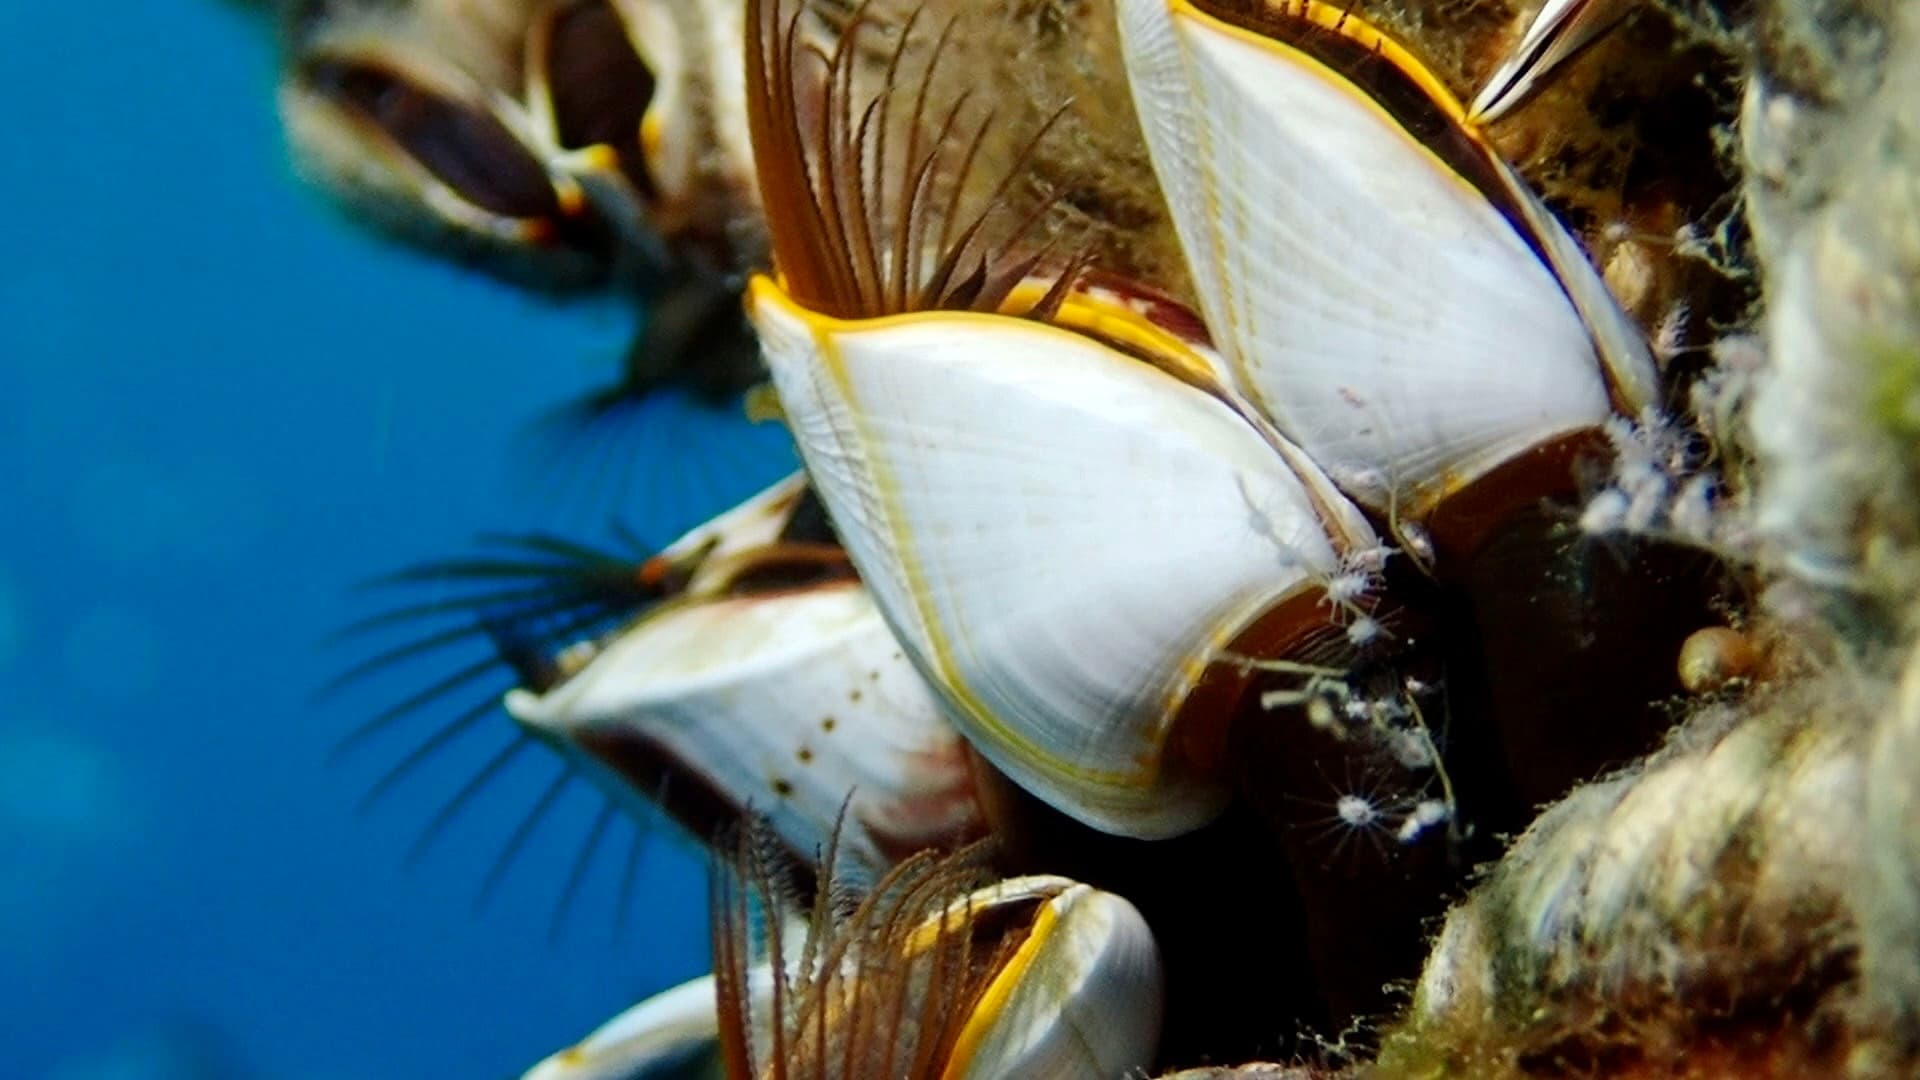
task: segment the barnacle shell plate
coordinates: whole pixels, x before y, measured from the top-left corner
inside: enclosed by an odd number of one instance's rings
[[[1188,768],[1168,740],[1179,706],[1221,646],[1258,614],[1336,572],[1341,558],[1316,511],[1316,495],[1272,443],[1220,398],[1087,336],[1012,317],[938,312],[856,321],[827,319],[798,307],[768,278],[750,286],[749,309],[796,441],[855,563],[915,662],[978,751],[1029,791],[1096,828],[1139,837],[1173,836],[1208,821],[1225,801],[1220,785]]]
[[[962,748],[918,674],[907,662],[863,587],[852,582],[790,592],[675,605],[646,618],[606,645],[583,669],[544,696],[517,689],[508,695],[505,707],[521,723],[569,746],[600,745],[605,739],[638,740],[683,764],[743,811],[750,805],[765,816],[792,851],[805,854],[825,848],[844,804],[850,817],[841,842],[851,857],[870,867],[888,866],[902,852],[975,831],[971,783]]]
[[[1057,876],[1012,878],[960,900],[978,918],[995,906],[1045,897],[1027,937],[987,989],[957,1041],[945,1072],[946,1077],[985,1080],[1021,1076],[1098,1080],[1134,1074],[1152,1062],[1159,1040],[1163,990],[1159,950],[1139,910],[1117,895]]]
[[[1271,5],[1270,17],[1326,49],[1352,52],[1406,91],[1423,116],[1399,116],[1314,52],[1220,20],[1184,0],[1121,0],[1122,36],[1137,109],[1209,322],[1239,389],[1358,499],[1376,506],[1418,513],[1515,454],[1561,434],[1600,424],[1611,412],[1609,380],[1632,410],[1644,404],[1653,378],[1643,350],[1570,238],[1464,124],[1464,112],[1443,86],[1396,45],[1339,10],[1308,2]],[[1452,163],[1411,132],[1417,121],[1437,119],[1464,150]]]
[[[554,1053],[525,1072],[521,1080],[640,1080],[650,1076],[673,1077],[720,1074],[714,978],[709,974],[668,989],[629,1008],[574,1045]]]
[[[776,546],[805,494],[806,479],[795,473],[682,536],[649,563],[661,572],[686,572],[686,590],[600,643],[576,647],[591,654],[572,675],[542,695],[523,689],[508,693],[505,707],[517,721],[595,767],[592,771],[629,800],[634,784],[610,775],[593,748],[624,744],[662,757],[743,812],[750,806],[765,816],[791,851],[806,859],[827,846],[844,808],[848,818],[840,842],[854,865],[883,869],[905,851],[975,833],[979,824],[963,748],[925,684],[906,659],[864,587],[850,579],[734,596],[735,575]]]
[[[688,592],[696,594],[724,587],[724,577],[743,559],[779,541],[808,486],[804,474],[794,473],[682,535],[661,551],[659,558],[668,563],[696,563],[688,584]]]
[[[1158,947],[1140,912],[1119,896],[1062,877],[1041,875],[1006,880],[956,897],[889,945],[853,941],[833,985],[847,993],[847,980],[881,977],[925,958],[947,934],[968,934],[1013,915],[1023,921],[1007,930],[1020,938],[973,1002],[938,1072],[951,1080],[1026,1077],[1101,1080],[1140,1073],[1153,1059],[1159,1039],[1165,989]],[[524,1080],[608,1080],[715,1072],[720,1054],[715,979],[709,975],[666,990],[632,1007],[569,1048],[553,1054],[524,1074]],[[745,970],[749,1014],[765,1019],[772,1003],[772,967],[764,962]],[[830,1026],[874,1020],[829,1009],[824,1018]],[[789,925],[784,932],[792,938],[805,928]]]

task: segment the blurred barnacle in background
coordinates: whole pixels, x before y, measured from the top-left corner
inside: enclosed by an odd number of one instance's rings
[[[738,317],[738,275],[765,265],[766,247],[743,112],[742,0],[283,0],[275,6],[282,55],[281,112],[299,170],[359,220],[399,240],[551,296],[611,296],[636,303],[646,314],[616,382],[547,418],[550,459],[580,458],[632,421],[659,425],[658,412],[638,408],[663,387],[683,387],[710,403],[729,403],[760,374],[752,341]],[[996,104],[1004,119],[979,152],[988,161],[1015,151],[1000,134],[1024,130],[1038,101],[1072,98],[1058,153],[1035,154],[1005,199],[1044,207],[1037,229],[1066,243],[1093,245],[1130,276],[1179,293],[1185,276],[1156,192],[1136,181],[1144,156],[1117,66],[1088,60],[1111,50],[1112,24],[1101,4],[1010,5],[970,22],[955,44],[966,59],[934,93],[939,100],[968,91],[967,83],[1033,83],[1046,94],[1007,95]],[[853,13],[852,5],[822,2],[811,9],[807,36],[826,41]],[[898,22],[920,5],[901,0],[867,4],[861,18]],[[855,65],[874,79],[885,57],[865,56]]]
[[[599,498],[631,496],[633,471],[602,463],[683,451],[720,485],[747,471],[708,432],[721,426],[696,405],[731,409],[760,368],[739,313],[734,275],[761,260],[763,248],[738,129],[738,56],[718,51],[738,5],[620,0],[284,0],[271,6],[280,42],[280,113],[296,166],[314,186],[378,233],[549,297],[632,306],[641,322],[609,385],[545,416],[529,456],[540,471]]]
[[[513,281],[562,294],[605,287],[617,252],[609,224],[587,202],[579,186],[556,172],[533,143],[532,118],[517,100],[523,38],[534,6],[528,2],[378,4],[336,0],[297,0],[280,8],[283,64],[279,104],[300,170],[361,219],[410,242],[430,246]]]

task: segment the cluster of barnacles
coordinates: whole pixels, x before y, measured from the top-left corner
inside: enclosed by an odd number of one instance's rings
[[[353,675],[478,639],[497,655],[374,718],[382,729],[503,663],[515,740],[452,798],[438,829],[526,746],[543,744],[609,794],[607,817],[650,804],[716,851],[714,976],[647,1001],[527,1074],[548,1079],[650,1075],[700,1060],[733,1076],[1138,1076],[1911,1075],[1920,1061],[1920,659],[1920,420],[1920,193],[1920,10],[1891,0],[1354,2],[1307,0],[290,0],[282,6],[286,127],[316,181],[389,232],[550,292],[614,291],[655,312],[611,401],[681,381],[722,400],[757,378],[756,409],[787,423],[806,469],[655,553],[613,555],[547,536],[397,576],[395,584],[471,587],[373,616],[372,628],[429,625]],[[427,737],[375,790],[496,714],[485,701]]]

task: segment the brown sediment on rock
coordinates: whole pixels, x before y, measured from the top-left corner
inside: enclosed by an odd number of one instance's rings
[[[1035,103],[1062,103],[1068,111],[1029,168],[1033,196],[1054,201],[1042,231],[1054,244],[1090,251],[1090,262],[1103,270],[1166,292],[1190,308],[1197,308],[1178,241],[1152,169],[1123,69],[1114,0],[1025,0],[1000,6],[1005,37],[998,53],[1017,92],[1005,96]]]

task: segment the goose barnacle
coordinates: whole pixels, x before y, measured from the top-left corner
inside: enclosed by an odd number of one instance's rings
[[[539,292],[562,297],[605,295],[649,304],[649,311],[614,387],[591,396],[559,416],[565,435],[620,417],[665,385],[692,389],[705,403],[731,399],[760,374],[739,315],[732,275],[765,257],[739,101],[739,0],[408,0],[398,3],[310,0],[281,8],[282,60],[279,93],[283,125],[298,168],[314,186],[384,234]]]
[[[757,806],[796,854],[816,850],[840,805],[851,799],[851,853],[864,865],[882,869],[905,853],[952,842],[980,831],[967,759],[917,675],[902,660],[884,622],[858,584],[848,582],[771,597],[742,596],[663,611],[601,650],[576,675],[544,695],[517,689],[505,702],[515,719],[610,773],[608,789],[629,794],[662,791],[671,806],[697,804],[693,830],[702,837]]]
[[[720,276],[757,263],[762,251],[741,111],[738,0],[667,3],[656,0],[411,0],[401,4],[289,4],[283,15],[282,117],[296,158],[316,184],[386,231],[542,290],[570,293],[691,272]]]
[[[279,93],[283,123],[300,169],[360,216],[400,238],[444,251],[511,280],[549,291],[567,293],[603,287],[610,269],[612,237],[574,180],[552,170],[532,142],[529,119],[483,55],[487,50],[449,46],[472,35],[473,26],[433,26],[430,12],[415,10],[411,19],[392,12],[343,7],[293,20]],[[464,66],[448,52],[470,59]]]
[[[965,751],[835,545],[798,538],[789,528],[806,492],[794,478],[664,550],[668,564],[693,563],[683,586],[625,628],[567,658],[570,671],[549,687],[515,689],[504,702],[512,717],[605,779],[607,790],[633,797],[663,790],[676,794],[683,824],[709,840],[755,807],[798,860],[811,860],[843,812],[847,819],[842,843],[851,864],[878,872],[912,851],[952,844],[980,831]]]
[[[716,881],[713,932],[720,1042],[728,1080],[799,1077],[845,1080],[1042,1076],[1073,1080],[1104,1080],[1143,1073],[1156,1056],[1163,999],[1161,956],[1153,935],[1137,910],[1124,898],[1054,874],[995,879],[971,851],[940,858],[924,853],[905,860],[849,908],[815,900],[798,948],[778,882],[781,869],[747,845],[735,873]],[[833,851],[829,849],[820,877],[833,881]],[[771,992],[761,991],[754,977],[771,973]]]
[[[1495,731],[1522,802],[1554,797],[1601,763],[1645,751],[1669,719],[1649,704],[1680,690],[1671,667],[1686,633],[1710,621],[1718,579],[1708,559],[1643,543],[1630,560],[1596,556],[1570,523],[1581,513],[1553,505],[1578,494],[1592,463],[1629,461],[1619,433],[1645,430],[1684,446],[1685,431],[1663,415],[1664,385],[1640,329],[1622,310],[1575,238],[1500,154],[1445,83],[1408,48],[1351,11],[1310,0],[1119,0],[1125,59],[1150,150],[1232,387],[1306,452],[1453,592],[1445,637],[1474,643],[1466,664],[1488,699],[1469,711]],[[1666,475],[1591,507],[1588,526],[1667,514]],[[1572,677],[1596,689],[1577,702],[1558,702],[1553,687]],[[1684,517],[1711,516],[1694,483]]]
[[[751,4],[750,114],[778,276],[754,279],[747,301],[790,428],[849,554],[908,653],[978,752],[1024,787],[1095,828],[1143,837],[1175,835],[1210,820],[1227,797],[1217,774],[1225,726],[1249,680],[1222,655],[1287,651],[1323,634],[1345,634],[1323,591],[1351,555],[1379,547],[1370,525],[1307,458],[1226,392],[1213,353],[1153,304],[1133,302],[1124,288],[1080,287],[1077,264],[1049,268],[1043,255],[1019,254],[1026,226],[999,213],[993,187],[967,175],[992,119],[894,92],[854,101],[848,68],[864,27],[857,19],[821,63],[793,46],[795,19],[778,3]],[[892,49],[927,66],[898,85],[925,87],[942,59],[939,41],[922,53],[909,24]],[[820,130],[802,124],[798,99],[824,91]]]
[[[845,865],[877,874],[911,851],[956,844],[983,831],[967,754],[824,526],[798,477],[785,480],[640,562],[602,566],[598,575],[487,560],[425,568],[407,580],[440,582],[463,575],[505,579],[508,587],[459,602],[398,609],[397,616],[454,609],[470,616],[520,676],[503,701],[523,737],[557,750],[571,775],[594,780],[613,809],[641,816],[660,808],[695,836],[709,842],[755,811],[800,865],[809,864],[844,815],[841,837]],[[379,782],[381,791],[489,710],[484,702],[433,735]],[[471,631],[461,625],[384,653],[349,673],[351,679]],[[382,726],[464,680],[470,668],[376,718],[368,728]],[[494,777],[491,764],[457,795],[436,826]],[[545,586],[524,583],[531,570],[556,577]]]
[[[1633,416],[1658,405],[1657,377],[1638,329],[1623,315],[1574,240],[1481,135],[1458,100],[1412,53],[1346,9],[1310,0],[1231,4],[1207,0],[1121,0],[1122,35],[1134,96],[1209,326],[1227,362],[1232,385],[1355,497],[1379,510],[1421,519],[1447,498],[1521,457],[1595,430],[1617,411]],[[1514,500],[1521,505],[1543,494],[1536,485]]]
[[[1163,992],[1160,950],[1137,909],[1119,896],[1054,874],[993,879],[974,848],[939,859],[922,853],[854,891],[837,874],[838,848],[828,847],[816,874],[832,900],[798,905],[781,886],[792,868],[759,850],[751,832],[733,864],[717,867],[712,915],[715,972],[653,995],[527,1071],[523,1080],[603,1080],[695,1074],[741,1080],[787,1076],[842,1080],[1037,1076],[1102,1080],[1140,1074],[1155,1058]]]

